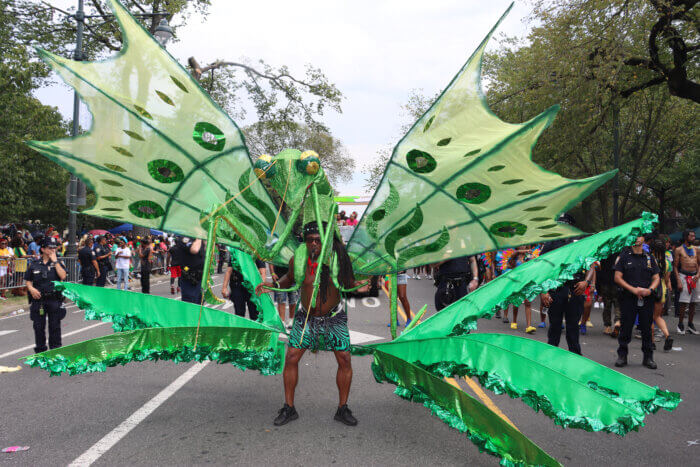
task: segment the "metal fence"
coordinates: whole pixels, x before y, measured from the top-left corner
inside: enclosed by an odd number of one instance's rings
[[[23,287],[25,286],[24,275],[32,258],[0,257],[0,290],[14,289]],[[80,271],[81,267],[77,257],[60,257],[59,260],[65,265],[67,275],[66,282],[79,282],[81,279]],[[166,274],[166,262],[167,252],[160,250],[154,252],[151,272],[154,274]],[[132,272],[135,274],[140,272],[140,264],[138,256],[132,256]],[[116,271],[113,257],[110,261],[112,265],[112,270]],[[113,274],[108,274],[108,280],[112,278],[111,282],[116,282],[116,277],[109,277]]]

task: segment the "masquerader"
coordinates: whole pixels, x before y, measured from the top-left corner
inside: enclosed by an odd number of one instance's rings
[[[301,301],[295,313],[283,374],[285,397],[285,403],[274,422],[277,427],[299,418],[294,405],[294,394],[298,379],[298,363],[307,349],[314,351],[321,350],[333,351],[338,363],[337,382],[339,393],[339,404],[334,419],[350,426],[357,426],[357,421],[348,407],[347,403],[352,376],[349,333],[347,323],[347,312],[342,308],[340,291],[330,279],[330,268],[321,260],[322,248],[322,240],[317,222],[310,222],[304,226],[304,240],[308,254],[305,259],[303,279],[301,286]],[[344,288],[348,289],[361,284],[355,280],[350,259],[341,241],[334,234],[332,247],[338,261],[338,280]],[[263,293],[263,289],[288,288],[294,286],[295,256],[289,261],[289,271],[275,283],[261,283],[256,288],[256,295]],[[319,294],[314,301],[314,283],[319,261],[322,267]],[[324,228],[329,228],[328,223],[323,223]]]

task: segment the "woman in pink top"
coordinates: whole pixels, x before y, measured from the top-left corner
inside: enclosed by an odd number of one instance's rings
[[[357,215],[358,215],[356,211],[353,211],[350,216],[346,221],[345,225],[350,226],[355,226],[358,224]]]

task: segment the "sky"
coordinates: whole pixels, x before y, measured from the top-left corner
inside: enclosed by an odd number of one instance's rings
[[[207,17],[192,16],[177,32],[177,41],[167,44],[168,51],[183,64],[193,55],[201,65],[220,59],[235,61],[263,59],[272,66],[287,65],[293,75],[303,76],[306,64],[320,68],[344,95],[341,114],[329,110],[322,118],[334,136],[341,140],[357,164],[352,181],[335,186],[341,195],[370,195],[364,187],[366,175],[361,170],[375,158],[377,151],[395,145],[401,137],[400,126],[411,122],[401,109],[413,90],[433,96],[447,85],[509,5],[512,0],[434,0],[430,1],[390,0],[321,1],[313,0],[245,2],[226,0],[213,0]],[[490,51],[497,47],[499,34],[523,36],[527,31],[526,17],[531,13],[528,4],[522,0],[516,2],[489,45]],[[72,91],[64,85],[53,85],[36,92],[43,103],[55,106],[67,117],[72,117]],[[63,7],[75,4],[76,0],[50,0],[52,4]],[[82,127],[90,125],[90,118],[83,105],[81,120]],[[243,126],[250,124],[253,120],[236,122]],[[176,16],[173,23],[180,21]]]

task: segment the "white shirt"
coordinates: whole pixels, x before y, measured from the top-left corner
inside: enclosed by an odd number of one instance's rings
[[[118,248],[116,251],[116,269],[129,269],[130,265],[131,257],[132,254],[130,248],[127,247],[123,248]]]

